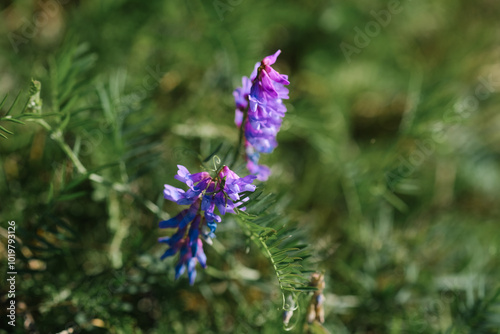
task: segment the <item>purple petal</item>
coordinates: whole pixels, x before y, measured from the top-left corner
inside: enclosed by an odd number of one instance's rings
[[[230,170],[228,166],[224,166],[219,173],[219,176],[222,178],[226,177],[234,179],[238,179],[239,177],[238,175],[231,170]]]
[[[266,71],[262,71],[260,76],[261,84],[261,89],[265,92],[260,92],[262,96],[262,94],[267,94],[272,98],[278,98],[278,94],[275,89],[273,83],[273,82]]]
[[[184,190],[177,188],[174,187],[169,185],[165,185],[164,196],[165,199],[175,202],[177,202],[183,199],[184,199],[184,194],[185,194]]]
[[[270,168],[264,165],[258,165],[258,164],[254,162],[249,160],[248,162],[247,160],[247,168],[252,174],[256,174],[258,180],[261,181],[266,181],[271,173]]]
[[[270,66],[266,66],[265,69],[265,71],[268,75],[270,79],[276,83],[282,84],[283,85],[287,85],[291,83],[287,80],[287,76],[286,75],[282,75],[275,70],[271,67]]]
[[[271,65],[275,63],[278,56],[279,56],[281,52],[282,51],[278,49],[275,53],[269,56],[268,56],[263,59],[262,64],[267,65]]]
[[[205,172],[196,173],[194,174],[190,174],[188,170],[184,166],[180,165],[178,165],[178,172],[175,178],[180,181],[185,183],[191,188],[193,188],[194,183],[198,182],[202,180],[210,177],[209,173]]]
[[[219,211],[222,215],[225,215],[226,211],[226,205],[224,195],[222,191],[215,195],[215,203]]]
[[[210,174],[207,172],[201,172],[199,173],[191,174],[191,180],[196,183],[197,182],[202,181],[200,180],[210,179]]]
[[[181,165],[177,165],[178,169],[177,175],[174,177],[177,179],[181,181],[181,182],[185,182],[183,180],[189,177],[190,173],[187,169],[187,168]]]
[[[238,109],[236,109],[235,112],[235,123],[239,129],[240,125],[241,126],[243,120],[244,114],[243,112]]]
[[[260,67],[261,63],[262,62],[257,62],[254,66],[254,68],[250,76],[250,79],[252,83],[256,78],[258,73],[258,68]]]

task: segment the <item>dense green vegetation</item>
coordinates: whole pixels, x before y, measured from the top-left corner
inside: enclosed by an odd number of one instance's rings
[[[499,4],[492,0],[394,1],[311,1],[187,0],[183,1],[93,0],[0,1],[0,136],[0,175],[2,315],[0,330],[12,331],[3,313],[7,305],[7,222],[15,220],[17,242],[16,333],[278,333],[284,331],[280,285],[262,244],[252,222],[293,234],[297,243],[310,244],[304,268],[325,272],[325,329],[332,333],[500,333],[500,205],[500,93]],[[186,276],[174,281],[174,259],[159,260],[165,248],[156,239],[166,233],[158,228],[159,221],[180,212],[178,206],[163,199],[163,184],[181,185],[174,178],[179,163],[194,171],[203,170],[202,160],[216,150],[221,158],[238,141],[232,92],[252,70],[255,63],[278,49],[283,50],[274,68],[290,76],[290,99],[277,150],[261,159],[274,173],[258,190],[263,194],[248,207],[253,216],[225,216],[212,246],[205,246],[209,268],[199,269],[195,286],[189,286]],[[309,295],[303,293],[291,323],[298,323],[291,332],[302,332]],[[245,175],[243,164],[236,172]]]

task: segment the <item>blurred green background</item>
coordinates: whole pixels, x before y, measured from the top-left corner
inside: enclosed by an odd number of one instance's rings
[[[84,1],[62,0],[34,1],[0,1],[0,98],[9,94],[0,113],[2,118],[20,91],[19,103],[10,113],[17,117],[29,96],[30,78],[41,81],[42,110],[30,104],[30,112],[48,114],[43,120],[49,128],[31,121],[23,125],[0,120],[0,125],[15,133],[0,139],[1,259],[6,264],[6,230],[9,219],[17,221],[17,333],[278,333],[282,331],[279,290],[269,262],[249,241],[229,216],[219,225],[215,246],[205,246],[210,268],[198,271],[197,283],[190,288],[185,277],[174,282],[173,259],[158,260],[165,248],[155,240],[164,233],[157,228],[158,221],[180,210],[162,198],[163,184],[179,184],[174,178],[177,163],[200,172],[199,154],[206,157],[221,143],[233,144],[237,139],[232,91],[263,57],[282,49],[275,68],[290,77],[290,97],[276,152],[261,159],[274,170],[265,190],[279,195],[278,210],[296,221],[312,248],[311,266],[326,273],[325,328],[332,333],[500,333],[499,261],[500,185],[500,33],[500,3],[491,0],[393,1],[276,1],[224,0],[146,1],[130,0]],[[2,329],[10,330],[4,315],[7,286],[2,282]],[[78,167],[61,148],[65,145],[74,151],[83,165]],[[6,269],[0,275],[5,283]]]

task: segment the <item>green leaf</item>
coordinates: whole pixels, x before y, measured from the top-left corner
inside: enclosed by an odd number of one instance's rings
[[[25,123],[19,120],[14,118],[10,118],[11,116],[3,118],[0,119],[2,121],[6,121],[15,123],[24,125]],[[21,118],[23,115],[18,116]]]
[[[7,96],[6,94],[0,103],[0,111],[1,109],[5,103],[8,96],[8,93]]]
[[[12,110],[13,110],[17,103],[19,99],[21,92],[20,90],[10,107],[7,111],[5,116],[9,115]]]
[[[103,85],[101,84],[96,87],[96,90],[98,94],[105,117],[106,121],[110,124],[114,124],[116,123],[115,114],[108,94]]]

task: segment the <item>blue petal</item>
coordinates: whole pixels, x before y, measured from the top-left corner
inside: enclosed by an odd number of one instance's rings
[[[199,249],[196,256],[200,264],[203,268],[206,268],[206,264],[207,258],[202,248],[199,248]]]
[[[192,271],[188,271],[188,276],[190,284],[190,285],[194,285],[195,281],[195,280],[197,273],[195,269],[190,270]]]
[[[179,215],[170,219],[162,221],[159,224],[159,228],[174,228],[179,226]]]
[[[164,253],[161,257],[162,260],[170,256],[172,256],[176,254],[177,250],[174,248],[169,248],[169,249],[164,252]]]
[[[175,268],[175,273],[176,271],[175,278],[176,280],[184,273],[186,268],[184,264],[181,262],[182,263],[178,263]]]

